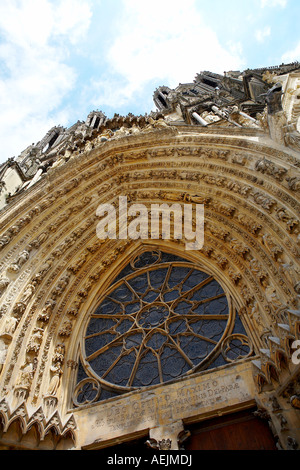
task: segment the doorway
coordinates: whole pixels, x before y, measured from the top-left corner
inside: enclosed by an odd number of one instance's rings
[[[185,450],[277,450],[276,442],[267,422],[259,418],[254,415],[255,409],[252,409],[205,421],[201,423],[185,426],[192,434],[185,444]]]

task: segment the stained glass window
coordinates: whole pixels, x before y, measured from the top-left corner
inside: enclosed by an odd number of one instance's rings
[[[239,318],[234,326],[235,315],[223,289],[213,276],[203,271],[193,263],[174,255],[156,251],[147,251],[137,256],[124,268],[104,294],[95,311],[91,313],[84,337],[84,343],[74,402],[77,406],[85,403],[90,396],[91,402],[143,387],[166,383],[184,375],[237,360],[251,354],[251,348]]]

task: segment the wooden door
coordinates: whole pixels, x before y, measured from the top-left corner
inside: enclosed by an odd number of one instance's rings
[[[191,432],[191,436],[185,445],[185,450],[277,450],[275,440],[267,422],[257,417],[253,413],[255,410],[241,412],[210,420],[194,425],[185,427]]]

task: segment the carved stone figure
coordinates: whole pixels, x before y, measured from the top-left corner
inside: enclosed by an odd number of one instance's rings
[[[34,293],[36,288],[34,284],[32,283],[33,284],[28,284],[28,285],[25,290],[21,298],[20,302],[21,302],[27,305],[27,304],[32,297]]]
[[[37,366],[37,357],[32,360],[27,359],[24,365],[20,368],[20,372],[18,378],[17,377],[16,387],[21,387],[26,389],[30,389],[34,376]]]
[[[4,247],[10,242],[11,238],[12,237],[7,234],[5,235],[3,235],[0,240],[0,250]]]
[[[45,307],[43,308],[41,313],[39,314],[38,319],[39,320],[47,323],[48,322],[55,307],[56,303],[56,301],[50,299],[45,303]]]
[[[10,280],[6,277],[4,277],[0,279],[0,296],[2,295],[5,290],[8,286],[10,282]]]
[[[62,365],[64,361],[65,353],[65,348],[64,344],[60,344],[56,346],[53,357],[52,358],[52,364],[50,368],[51,378],[47,393],[48,396],[55,396],[57,392],[60,382],[60,378],[62,374]]]
[[[142,128],[142,132],[150,132],[158,128],[168,128],[169,126],[169,125],[165,120],[161,118],[157,120],[154,119],[150,117],[148,119],[149,124]]]
[[[240,242],[236,239],[232,239],[230,242],[230,246],[233,250],[236,253],[243,257],[245,257],[250,250],[246,245]]]
[[[277,83],[267,92],[266,97],[266,102],[268,107],[268,111],[269,115],[273,115],[283,110],[282,105],[282,87],[281,83]]]
[[[59,331],[59,336],[64,337],[62,336],[69,337],[71,335],[72,331],[72,326],[73,328],[72,321],[65,321],[61,329]]]
[[[295,290],[298,294],[297,289],[298,291],[297,286],[299,284],[300,280],[300,274],[298,270],[294,265],[294,264],[290,262],[288,263],[284,263],[279,267],[279,271],[281,275],[283,275],[292,287],[294,287]]]
[[[241,278],[242,277],[240,273],[236,271],[231,268],[228,269],[228,274],[230,278],[233,282],[233,283],[237,284]]]
[[[255,192],[252,194],[255,202],[260,205],[265,209],[269,212],[272,208],[276,203],[277,202],[273,199],[265,195],[260,192]]]
[[[300,150],[300,133],[295,131],[296,132],[289,132],[284,135],[284,140],[287,146],[299,152]],[[297,189],[293,189],[294,184],[292,182],[291,185],[290,189],[295,190],[299,190]],[[295,186],[299,188],[299,182],[295,183]]]
[[[106,129],[101,132],[101,133],[97,138],[97,143],[103,143],[110,139],[110,138],[114,136],[114,135],[113,131],[109,129]]]
[[[4,321],[2,319],[1,335],[5,336],[9,335],[8,336],[12,337],[18,324],[18,322],[19,320],[12,315],[5,318]]]
[[[276,211],[276,215],[277,219],[284,222],[288,222],[290,218],[290,216],[287,212],[285,208],[281,207]]]
[[[37,352],[39,351],[41,344],[43,336],[43,329],[39,328],[35,328],[31,337],[28,343],[26,350],[28,352],[32,351]]]
[[[146,442],[147,446],[153,449],[160,450],[170,450],[171,448],[172,441],[169,439],[163,439],[159,441],[156,440],[152,438],[147,441]]]
[[[26,304],[25,304],[22,302],[17,302],[13,307],[13,314],[14,314],[20,317],[21,316],[23,315],[26,309]]]
[[[183,201],[188,202],[190,202],[198,204],[207,204],[210,202],[210,198],[206,197],[199,196],[195,195],[184,194],[184,195],[180,197],[183,198]]]
[[[272,237],[269,235],[267,234],[262,237],[263,243],[272,257],[276,260],[277,260],[279,253],[280,255],[283,251],[282,247],[278,245],[274,242]]]
[[[283,176],[287,173],[287,169],[286,169],[275,164],[271,161],[265,158],[258,160],[255,165],[255,169],[260,172],[274,177],[279,180],[282,180]]]
[[[236,210],[236,208],[231,206],[226,205],[221,203],[215,203],[217,204],[213,204],[213,207],[219,212],[231,218]]]
[[[131,126],[133,127],[128,127],[122,126],[121,128],[114,132],[113,138],[117,138],[116,139],[131,135],[137,134],[141,132],[141,129],[136,125]]]
[[[8,345],[3,338],[0,337],[0,375],[1,373],[6,360],[8,349]]]
[[[70,275],[68,274],[66,274],[59,280],[56,286],[52,292],[52,297],[56,297],[61,296],[68,284],[70,279]]]
[[[55,363],[60,362],[58,363],[63,363],[65,354],[65,345],[63,344],[58,344],[55,349],[52,361]]]
[[[262,280],[266,278],[267,275],[265,271],[257,260],[253,258],[250,262],[250,267],[251,271],[255,274],[256,278],[261,282]]]
[[[245,227],[249,230],[249,232],[255,235],[261,230],[262,226],[261,224],[253,220],[247,216],[243,214],[239,215],[238,216],[238,221]]]
[[[255,301],[253,306],[251,309],[250,318],[253,318],[256,322],[257,324],[261,326],[263,325],[262,321],[261,314],[258,302],[256,301]]]
[[[72,315],[76,317],[78,315],[79,311],[80,308],[83,301],[83,298],[80,298],[73,302],[73,303],[71,307],[68,311],[68,314]],[[100,278],[95,279],[94,278],[93,276],[89,276],[94,280],[98,280]],[[98,276],[100,277],[100,275]]]
[[[271,285],[268,285],[265,290],[265,295],[267,300],[272,307],[273,307],[275,311],[280,308],[282,307],[282,303],[278,297],[277,294],[275,287]]]
[[[83,253],[79,258],[69,269],[73,274],[75,274],[79,271],[86,261],[88,254],[89,253]]]
[[[288,424],[286,419],[283,415],[283,414],[279,413],[281,414],[277,415],[278,418],[280,423],[281,431],[284,431],[288,429]]]
[[[23,250],[19,255],[17,259],[16,264],[21,267],[29,258],[30,254],[28,250]]]
[[[247,286],[243,285],[245,286],[242,286],[241,291],[242,296],[246,304],[249,305],[253,300],[253,295]]]
[[[49,235],[49,233],[47,232],[42,232],[36,239],[32,241],[30,245],[34,248],[38,248],[48,239]]]
[[[217,256],[216,258],[216,262],[218,266],[222,269],[225,269],[226,265],[227,267],[228,261],[225,257],[221,256]]]
[[[52,377],[47,391],[47,395],[54,396],[56,395],[60,382],[60,378],[62,373],[62,368],[60,363],[58,363],[56,364],[51,366],[50,368],[51,374],[52,372]]]
[[[23,250],[19,255],[15,262],[16,263],[14,263],[7,267],[8,272],[18,272],[24,264],[28,261],[30,254],[28,250]]]
[[[43,279],[49,270],[50,270],[53,263],[53,258],[50,258],[42,265],[38,274],[41,279]]]

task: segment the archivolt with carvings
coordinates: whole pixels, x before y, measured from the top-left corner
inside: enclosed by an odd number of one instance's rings
[[[291,149],[287,154],[266,141],[261,131],[249,130],[243,134],[239,129],[222,130],[222,135],[210,130],[170,126],[105,142],[92,141],[86,149],[74,154],[67,163],[50,170],[48,174],[19,198],[15,198],[1,213],[0,314],[2,318],[0,338],[1,375],[0,379],[1,393],[11,404],[26,400],[32,406],[56,406],[64,413],[70,405],[71,390],[69,383],[74,380],[78,350],[77,346],[82,323],[92,303],[108,285],[114,273],[122,267],[141,245],[142,241],[98,240],[96,236],[96,210],[99,204],[107,202],[117,204],[119,196],[128,196],[130,202],[140,202],[148,206],[152,203],[192,202],[205,204],[205,245],[201,251],[188,254],[179,240],[144,240],[143,244],[188,257],[200,267],[209,268],[225,285],[251,336],[255,355],[265,346],[267,337],[282,337],[283,333],[277,325],[278,316],[285,312],[286,318],[296,329],[291,332],[291,338],[297,333],[297,315],[290,313],[299,310],[299,198],[299,158]],[[257,373],[259,383],[271,380],[270,367],[261,365]],[[282,355],[289,355],[288,343]]]

